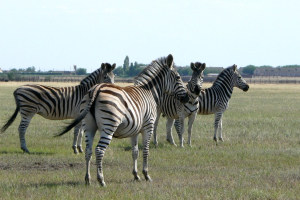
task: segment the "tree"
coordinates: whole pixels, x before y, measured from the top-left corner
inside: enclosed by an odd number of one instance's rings
[[[118,76],[123,76],[124,74],[123,67],[122,66],[118,66],[114,71],[114,73]]]
[[[253,65],[249,65],[245,67],[244,67],[242,71],[243,74],[253,75],[255,70],[257,67]]]
[[[86,69],[84,68],[77,68],[76,73],[78,75],[85,75],[86,73]]]
[[[123,68],[124,74],[126,74],[126,73],[129,69],[129,58],[130,57],[126,56],[124,61]]]
[[[26,72],[33,73],[31,72],[35,72],[35,67],[33,65],[32,67],[28,67],[26,70]]]

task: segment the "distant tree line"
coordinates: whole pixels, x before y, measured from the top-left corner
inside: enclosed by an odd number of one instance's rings
[[[25,69],[19,68],[18,70],[14,68],[12,69],[7,73],[0,73],[0,80],[21,80],[21,76],[24,75],[64,75],[55,73],[51,70],[47,72],[41,72],[40,70],[36,71],[35,67],[33,66],[32,66]],[[122,66],[118,66],[114,71],[115,74],[119,77],[134,77],[138,75],[147,64],[144,64],[136,62],[131,62],[130,64],[129,58],[127,55]],[[244,75],[253,75],[256,68],[263,67],[273,68],[271,67],[273,66],[265,65],[261,66],[247,65],[248,66],[244,67],[239,71]],[[190,67],[191,66],[185,66],[183,67],[176,67],[177,70],[181,76],[188,76],[192,75],[192,71]],[[210,73],[220,73],[221,69],[220,68],[210,67],[206,67],[206,68],[203,73],[206,75]],[[76,72],[73,73],[73,75],[86,75],[88,71],[84,68],[76,68]],[[284,66],[278,66],[275,68],[300,68],[300,65],[286,65]]]

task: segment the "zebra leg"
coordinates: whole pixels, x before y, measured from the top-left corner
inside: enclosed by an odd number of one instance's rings
[[[154,124],[153,137],[153,142],[156,148],[158,146],[157,135],[157,131],[158,123],[160,118],[161,112],[159,111],[157,111],[157,116],[156,120]]]
[[[27,147],[25,138],[25,134],[31,120],[34,115],[35,114],[33,114],[26,116],[26,117],[21,114],[21,121],[18,129],[19,133],[20,145],[22,150],[26,153],[30,153]]]
[[[83,131],[82,126],[79,130],[78,135],[77,146],[77,150],[80,152],[78,153],[83,153],[82,144]]]
[[[190,116],[188,122],[188,142],[187,142],[190,147],[191,145],[191,139],[193,124],[195,119],[197,115],[197,112],[195,112],[191,115]]]
[[[104,181],[103,171],[102,166],[102,160],[104,156],[106,150],[112,139],[112,135],[114,134],[109,135],[104,131],[108,131],[105,129],[103,129],[100,131],[101,135],[99,142],[95,150],[96,155],[97,173],[97,179],[101,186],[106,186],[105,182]]]
[[[133,164],[133,169],[132,173],[134,176],[134,180],[139,181],[140,181],[140,178],[137,173],[138,173],[137,164],[137,160],[139,152],[138,147],[138,135],[131,137],[132,152]]]
[[[175,126],[179,139],[180,143],[180,147],[184,147],[183,143],[184,143],[183,135],[184,131],[184,119],[183,119],[179,118],[181,119],[176,119],[175,122]]]
[[[223,142],[224,141],[222,135],[222,119],[223,115],[221,115],[221,117],[219,121],[218,127],[219,133],[219,140]]]
[[[73,148],[74,154],[78,154],[77,147],[78,135],[81,133],[79,133],[81,125],[81,123],[78,123],[74,128],[74,136],[72,148]]]
[[[222,112],[216,112],[215,115],[215,123],[214,128],[215,126],[214,134],[214,138],[212,139],[214,139],[216,143],[218,143],[217,134],[219,127],[219,122],[222,117]]]
[[[151,135],[152,130],[148,131],[146,129],[146,131],[142,133],[143,141],[143,170],[142,172],[146,180],[147,181],[152,182],[152,180],[149,175],[148,172],[148,164],[149,148],[149,144],[150,140],[152,133]]]
[[[84,120],[83,119],[82,128],[85,133],[86,151],[85,151],[86,169],[85,181],[86,185],[90,185],[90,179],[91,181],[90,174],[90,161],[92,157],[92,152],[93,154],[92,148],[94,137],[97,130],[97,128],[96,124],[94,120],[91,116],[89,113]],[[88,121],[88,126],[86,126],[85,121],[86,119],[91,121]]]
[[[172,134],[172,128],[174,124],[174,119],[172,119],[168,117],[167,118],[166,128],[167,132],[167,136],[166,140],[171,144],[175,146],[177,146],[175,142],[174,141]]]

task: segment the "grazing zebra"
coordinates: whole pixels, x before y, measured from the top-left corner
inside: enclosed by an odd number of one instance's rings
[[[180,122],[178,128],[180,139],[180,146],[183,147],[183,143],[182,136],[184,132],[184,119],[189,116],[189,126],[188,131],[190,132],[192,128],[192,124],[196,117],[198,109],[198,97],[200,93],[202,87],[203,79],[203,71],[207,65],[204,63],[195,62],[190,65],[193,72],[191,79],[188,81],[187,88],[189,92],[189,102],[185,104],[180,103],[179,101],[166,94],[162,95],[161,101],[168,105],[162,108],[161,112],[168,117],[167,118],[166,128],[167,132],[167,141],[176,146],[172,136],[171,130],[176,118]],[[157,141],[157,136],[156,131],[160,113],[159,114],[153,135],[154,135],[154,143],[157,147],[158,142]]]
[[[148,163],[149,143],[157,116],[157,108],[163,107],[160,100],[161,97],[165,92],[184,103],[188,102],[188,96],[180,76],[177,71],[173,68],[173,56],[170,54],[167,58],[163,57],[153,61],[135,78],[135,86],[121,87],[111,84],[100,84],[93,87],[84,97],[80,109],[80,116],[74,120],[72,124],[67,127],[64,131],[57,136],[63,135],[83,119],[82,127],[85,133],[86,141],[86,174],[85,178],[86,184],[90,184],[90,162],[92,154],[92,145],[96,131],[100,130],[100,139],[96,148],[97,179],[101,186],[105,186],[102,168],[102,160],[106,150],[110,143],[113,137],[118,138],[131,138],[133,165],[133,174],[135,180],[141,180],[137,173],[138,141],[138,134],[141,133],[143,142],[143,172],[144,176],[147,181],[152,181],[148,173]]]
[[[116,64],[111,65],[107,63],[102,63],[101,67],[82,80],[79,85],[67,87],[54,87],[34,84],[30,84],[19,87],[14,92],[16,107],[15,111],[6,124],[2,127],[1,132],[3,133],[14,121],[19,111],[21,116],[21,121],[18,129],[21,146],[21,148],[24,152],[29,153],[29,151],[26,144],[25,137],[26,130],[33,116],[37,113],[47,119],[56,120],[60,120],[76,118],[79,114],[80,103],[83,97],[91,87],[98,83],[114,83],[114,75],[112,71],[115,68]],[[78,153],[77,149],[82,152],[81,141],[78,141],[79,145],[77,146],[78,134],[81,124],[78,124],[74,130],[74,136],[73,147],[74,153]],[[80,130],[80,135],[82,134]]]
[[[237,65],[234,65],[227,68],[222,71],[218,76],[211,87],[207,89],[201,90],[199,98],[199,104],[198,115],[204,115],[215,114],[215,123],[214,140],[218,143],[217,135],[217,131],[219,134],[219,140],[223,142],[222,131],[222,121],[223,113],[228,109],[229,105],[229,101],[233,92],[233,87],[237,87],[245,92],[249,90],[249,86],[239,73],[237,69]],[[189,132],[188,140],[188,144],[191,144],[191,133]],[[176,131],[180,123],[177,119],[175,122]],[[177,136],[180,138],[180,135]]]

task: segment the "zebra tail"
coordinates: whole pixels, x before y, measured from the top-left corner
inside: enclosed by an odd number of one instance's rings
[[[19,111],[20,111],[20,105],[16,98],[16,94],[14,93],[16,105],[17,106],[14,113],[13,114],[7,121],[6,123],[1,129],[0,133],[4,133],[9,126],[13,123],[17,116]]]
[[[90,100],[87,107],[85,109],[80,115],[80,116],[75,119],[71,122],[71,124],[64,128],[64,130],[60,133],[54,136],[55,137],[61,136],[68,132],[69,131],[73,128],[80,122],[82,121],[90,110],[91,106],[92,107],[94,103],[94,101],[97,97],[99,93],[99,90],[95,95],[95,88],[93,88],[93,91],[91,88],[90,93],[94,94],[92,96],[91,98],[90,96]],[[87,93],[86,95],[88,95]]]

